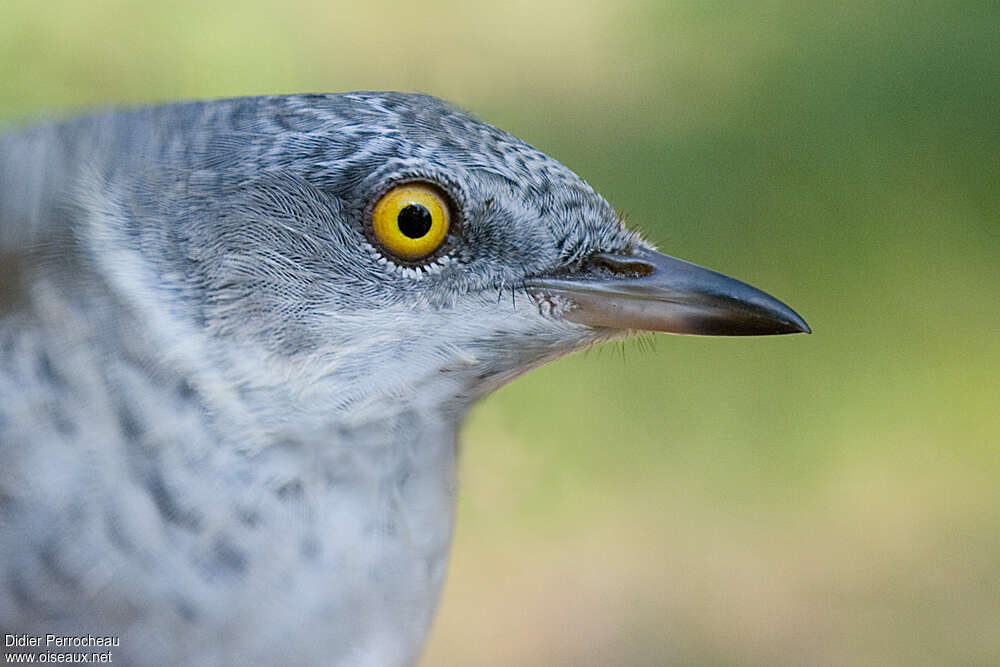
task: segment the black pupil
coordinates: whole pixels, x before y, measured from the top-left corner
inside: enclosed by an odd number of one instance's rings
[[[432,224],[432,216],[426,207],[418,204],[409,204],[400,211],[397,218],[399,230],[406,236],[413,239],[417,239],[423,237],[430,231]]]

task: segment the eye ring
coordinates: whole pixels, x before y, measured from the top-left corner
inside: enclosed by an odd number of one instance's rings
[[[450,198],[435,184],[419,181],[396,184],[380,196],[371,209],[370,232],[372,239],[385,253],[405,263],[418,263],[435,254],[445,243],[453,224],[453,216]]]

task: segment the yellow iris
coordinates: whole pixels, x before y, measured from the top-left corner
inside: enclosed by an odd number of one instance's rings
[[[387,253],[406,261],[416,261],[426,258],[437,250],[445,240],[449,227],[449,210],[447,202],[435,187],[422,183],[407,183],[393,188],[380,198],[373,209],[372,218],[372,229],[374,237]]]

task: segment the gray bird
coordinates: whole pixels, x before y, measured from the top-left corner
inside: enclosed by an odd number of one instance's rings
[[[15,638],[13,650],[54,651],[44,635],[84,638],[68,651],[100,651],[98,639],[110,637],[117,663],[213,665],[250,664],[403,665],[416,661],[430,625],[444,576],[453,523],[457,429],[472,403],[530,369],[587,346],[638,330],[719,335],[808,333],[806,323],[786,305],[746,284],[659,253],[623,225],[611,206],[576,175],[533,147],[434,98],[395,92],[265,97],[189,103],[105,113],[28,129],[0,137],[0,631]]]

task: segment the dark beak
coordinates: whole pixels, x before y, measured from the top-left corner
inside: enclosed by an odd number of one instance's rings
[[[730,336],[811,333],[809,326],[795,311],[777,299],[745,283],[708,269],[647,249],[640,249],[629,255],[598,254],[593,257],[576,273],[531,278],[524,283],[530,292],[542,298],[549,296],[567,300],[571,306],[564,316],[569,320],[595,327],[701,335]]]

